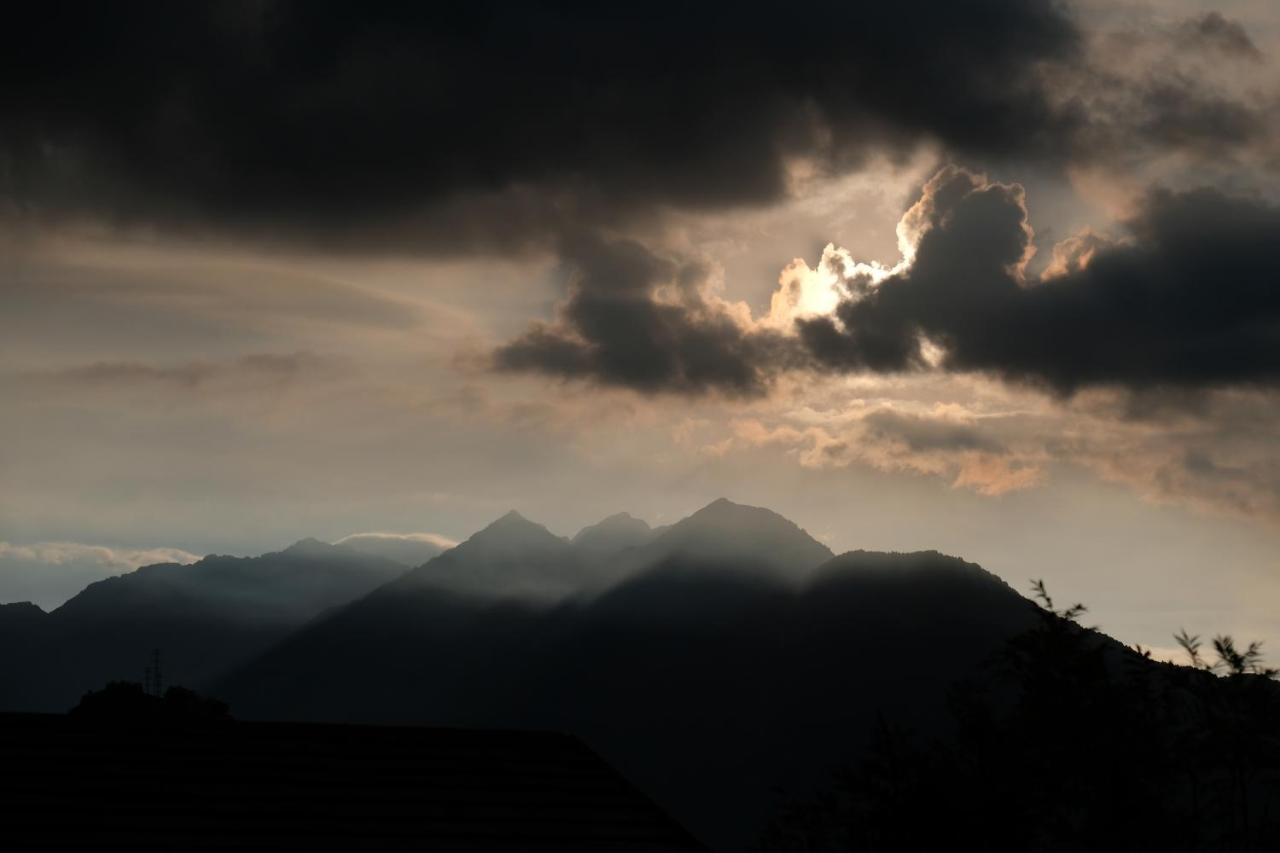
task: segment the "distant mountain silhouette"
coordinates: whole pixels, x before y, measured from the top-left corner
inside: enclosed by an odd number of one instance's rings
[[[153,648],[161,650],[169,681],[197,686],[259,653],[326,610],[354,600],[404,573],[404,565],[308,538],[282,551],[249,558],[210,556],[191,565],[157,564],[91,584],[56,610],[36,617],[31,606],[10,605],[0,610],[0,635],[15,631],[21,635],[0,649],[0,667],[9,677],[0,680],[0,707],[12,710],[67,710],[84,692],[114,680],[139,680]]]
[[[557,729],[577,733],[718,850],[743,850],[777,804],[776,787],[804,790],[818,782],[833,764],[860,751],[879,712],[924,726],[941,724],[944,690],[1035,619],[1033,605],[980,567],[937,554],[849,554],[824,562],[806,583],[790,583],[770,574],[736,571],[700,537],[739,509],[719,507],[686,526],[676,525],[658,564],[594,599],[574,599],[543,608],[517,599],[493,600],[400,580],[306,628],[213,688],[241,718],[308,719]],[[497,523],[511,536],[539,549],[540,559],[573,553],[566,543],[522,519],[509,517]],[[711,561],[674,556],[691,543]],[[429,563],[413,577],[433,572]],[[815,554],[813,545],[793,553]]]

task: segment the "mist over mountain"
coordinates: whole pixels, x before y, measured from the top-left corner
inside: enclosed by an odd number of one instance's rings
[[[856,754],[879,712],[937,726],[944,690],[1035,617],[1028,601],[981,568],[937,553],[887,554],[856,552],[838,557],[788,520],[770,511],[721,500],[656,533],[630,516],[615,515],[567,540],[513,512],[411,573],[301,629],[282,644],[213,685],[245,717],[556,729],[578,733],[704,838],[724,849],[739,849],[761,827],[747,815],[768,815],[777,804],[776,786],[810,787],[839,756]],[[932,670],[903,681],[900,662],[930,655]],[[707,785],[722,792],[709,799]]]
[[[453,542],[435,534],[400,534],[375,532],[354,534],[342,538],[335,543],[362,553],[386,558],[410,567],[416,567],[454,546]]]
[[[198,555],[172,547],[125,548],[61,541],[49,541],[20,544],[0,540],[0,603],[30,602],[46,610],[51,610],[63,604],[91,583],[130,572],[141,566],[165,562],[192,563],[199,559]]]

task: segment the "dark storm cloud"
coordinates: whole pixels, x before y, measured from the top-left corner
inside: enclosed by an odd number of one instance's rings
[[[595,237],[577,237],[560,250],[572,274],[570,295],[555,326],[535,325],[528,333],[496,351],[496,365],[504,370],[540,372],[565,378],[591,380],[647,392],[670,391],[685,393],[717,391],[736,396],[753,396],[764,392],[772,375],[796,356],[794,345],[779,333],[745,330],[707,290],[707,271],[697,263],[662,256],[633,241],[605,241]]]
[[[1098,33],[1082,61],[1063,69],[1051,87],[1059,96],[1059,112],[1076,111],[1078,118],[1069,143],[1069,159],[1076,164],[1112,169],[1122,164],[1135,173],[1152,160],[1171,153],[1190,155],[1183,168],[1213,169],[1244,152],[1266,153],[1274,141],[1275,93],[1268,83],[1258,87],[1258,66],[1266,60],[1241,24],[1212,12],[1166,27],[1149,25],[1133,29]]]
[[[1059,244],[1047,274],[1036,280],[1023,274],[1034,240],[1021,187],[997,183],[950,166],[931,179],[904,222],[919,235],[910,266],[878,283],[855,277],[844,282],[847,293],[831,315],[799,318],[795,338],[746,322],[715,297],[699,264],[663,256],[634,242],[580,238],[561,251],[573,271],[570,293],[556,324],[536,324],[527,334],[496,351],[498,367],[594,381],[650,392],[761,394],[780,371],[809,368],[838,373],[895,373],[934,369],[986,373],[1068,394],[1086,386],[1117,386],[1170,401],[1220,386],[1280,386],[1280,209],[1255,199],[1235,198],[1213,190],[1151,192],[1119,241],[1088,232]],[[953,433],[906,436],[909,441],[959,446],[971,433],[960,428]],[[928,344],[940,348],[940,357],[929,359]]]
[[[818,3],[781,6],[557,3],[371,4],[308,2],[31,4],[7,14],[0,64],[0,212],[42,221],[79,213],[125,222],[211,230],[243,238],[323,240],[327,246],[393,244],[434,251],[516,248],[555,239],[567,223],[622,221],[664,205],[695,207],[768,202],[784,194],[786,157],[808,155],[838,169],[885,145],[900,152],[923,140],[936,140],[962,155],[1041,154],[1059,149],[1074,119],[1055,112],[1037,70],[1045,60],[1069,60],[1077,49],[1077,29],[1052,0],[985,0],[960,4],[905,0],[893,3]]]
[[[801,336],[819,363],[832,370],[905,371],[924,367],[923,337],[943,347],[942,369],[989,372],[1068,393],[1089,385],[1114,385],[1137,389],[1280,384],[1280,211],[1262,201],[1229,197],[1213,190],[1150,193],[1140,213],[1128,223],[1129,240],[1097,248],[1088,263],[1042,281],[1024,282],[1018,271],[1031,240],[1021,188],[990,183],[967,172],[951,168],[931,181],[922,202],[927,227],[910,268],[838,306],[834,316],[800,321]]]
[[[1178,73],[1166,73],[1146,79],[1136,85],[1116,88],[1119,93],[1107,108],[1108,120],[1099,120],[1081,137],[1080,160],[1101,163],[1108,158],[1132,158],[1136,156],[1155,156],[1166,151],[1182,151],[1213,161],[1271,140],[1272,109],[1224,95],[1195,78]]]

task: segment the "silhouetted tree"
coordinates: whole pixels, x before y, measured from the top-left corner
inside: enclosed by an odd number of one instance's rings
[[[1205,662],[1199,639],[1183,631],[1177,637],[1193,665],[1185,668],[1152,660],[1149,652],[1124,646],[1077,622],[1087,609],[1079,603],[1059,610],[1040,580],[1031,585],[1039,616],[1036,627],[1013,638],[980,676],[956,687],[951,694],[953,727],[949,734],[926,741],[881,720],[871,752],[859,765],[841,772],[825,793],[789,804],[761,838],[761,851],[851,851],[883,853],[963,848],[1000,853],[1162,850],[1238,853],[1279,849],[1277,784],[1280,780],[1280,692],[1256,642],[1240,649],[1229,635],[1213,639],[1215,662]]]
[[[87,692],[69,713],[78,719],[128,724],[149,724],[171,722],[177,723],[226,721],[231,719],[228,706],[219,700],[201,695],[184,687],[170,686],[161,698],[147,692],[140,683],[123,681],[108,683],[102,690]]]
[[[1190,666],[1177,672],[1175,701],[1169,704],[1178,712],[1171,722],[1180,747],[1176,754],[1191,792],[1191,806],[1203,824],[1215,826],[1224,850],[1243,851],[1275,849],[1278,841],[1272,813],[1276,806],[1276,787],[1280,782],[1280,694],[1273,682],[1279,671],[1263,664],[1260,642],[1251,642],[1242,651],[1230,635],[1218,635],[1210,642],[1216,659],[1209,661],[1203,655],[1201,638],[1182,629],[1174,638],[1186,653]]]

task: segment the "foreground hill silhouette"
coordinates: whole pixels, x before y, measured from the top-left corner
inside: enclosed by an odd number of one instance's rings
[[[617,553],[626,578],[596,597],[547,600],[474,593],[459,578],[471,565],[484,565],[492,581],[528,565],[540,591],[590,567],[566,541],[517,516],[509,516],[398,581],[306,627],[276,648],[216,684],[214,692],[231,703],[239,717],[555,729],[575,732],[717,850],[742,849],[755,837],[778,802],[777,788],[804,789],[822,779],[833,764],[860,753],[879,713],[929,726],[940,722],[944,690],[1035,619],[1032,604],[976,565],[932,552],[913,554],[851,553],[835,558],[798,528],[771,512],[718,502],[643,543]],[[784,560],[815,561],[782,574]]]
[[[66,710],[86,691],[113,680],[138,680],[154,649],[161,649],[169,680],[199,686],[261,652],[325,610],[346,603],[405,573],[406,567],[391,560],[312,540],[304,540],[284,550],[252,558],[211,556],[190,565],[157,564],[92,584],[50,614],[21,603],[0,608],[0,663],[6,676],[0,680],[0,708],[15,710]]]

